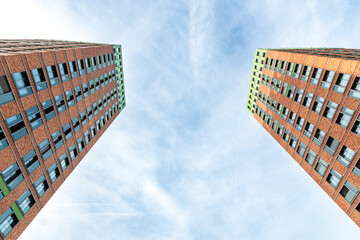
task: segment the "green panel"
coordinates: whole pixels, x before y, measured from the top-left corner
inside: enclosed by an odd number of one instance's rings
[[[19,208],[16,203],[13,203],[11,206],[12,209],[19,221],[23,218],[23,216]]]
[[[6,184],[1,175],[0,176],[0,188],[2,192],[4,195],[5,197],[10,192]]]

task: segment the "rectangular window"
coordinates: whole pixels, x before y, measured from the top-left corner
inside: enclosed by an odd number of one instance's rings
[[[32,89],[31,88],[30,82],[28,77],[26,71],[21,72],[13,73],[12,75],[18,91],[20,97],[24,97],[29,95],[33,93]]]
[[[56,116],[53,105],[50,99],[48,100],[47,100],[43,102],[42,103],[42,107],[45,114],[45,116],[47,120],[48,121],[55,117]]]
[[[37,106],[35,106],[31,108],[26,110],[26,113],[31,126],[33,130],[42,125],[43,123],[39,110]]]
[[[13,164],[2,172],[1,174],[6,184],[10,191],[12,190],[21,183],[24,179],[24,177],[17,163],[15,163]]]
[[[352,132],[358,135],[360,135],[360,114],[359,114],[351,130]]]
[[[68,70],[66,64],[67,63],[62,63],[58,65],[59,67],[61,78],[63,83],[64,82],[65,82],[69,80],[70,79],[68,74]]]
[[[101,59],[102,61],[103,67],[106,67],[106,64],[105,55],[101,55]]]
[[[96,134],[95,126],[93,124],[91,127],[91,133],[93,139]]]
[[[328,167],[328,163],[326,162],[321,158],[319,158],[319,161],[317,163],[315,167],[315,171],[319,173],[320,176],[324,176],[325,173]]]
[[[344,145],[341,150],[337,158],[337,162],[338,161],[344,165],[344,166],[348,167],[353,159],[356,153],[351,149]]]
[[[16,203],[18,206],[22,214],[25,215],[31,208],[35,203],[35,201],[29,189],[28,189],[17,199]]]
[[[72,138],[72,133],[70,123],[67,123],[67,124],[63,126],[63,129],[65,137],[66,140],[70,139],[71,136]]]
[[[66,96],[66,98],[68,105],[69,108],[75,104],[74,97],[72,89],[69,90],[65,92]]]
[[[295,86],[291,85],[290,84],[288,92],[286,96],[291,99],[293,98],[295,90]],[[111,92],[111,99],[113,99],[113,92]]]
[[[286,73],[287,76],[291,76],[293,68],[294,68],[294,63],[289,62]]]
[[[310,107],[314,94],[310,93],[311,92],[306,92],[303,103],[303,107],[304,106],[308,108]]]
[[[303,157],[307,147],[304,143],[300,141],[300,142],[297,149],[297,153],[302,157]]]
[[[346,181],[343,187],[340,192],[340,195],[344,197],[346,201],[347,201],[351,204],[357,195],[358,195],[359,191],[355,186],[348,181]]]
[[[295,64],[293,76],[292,77],[297,79],[299,77],[302,66],[302,64]]]
[[[100,112],[103,108],[102,100],[100,98],[97,103],[98,103],[98,106]]]
[[[276,131],[279,136],[282,136],[283,131],[284,127],[283,125],[279,124],[279,126],[277,130],[278,131]]]
[[[39,69],[33,69],[31,70],[32,74],[37,90],[40,91],[48,88],[45,77],[44,73],[42,68],[37,68]]]
[[[315,133],[313,140],[313,142],[319,146],[321,146],[321,145],[324,140],[326,133],[320,129],[318,128]]]
[[[324,103],[325,99],[319,96],[318,95],[315,99],[314,104],[312,108],[313,111],[319,114],[320,114],[322,108]]]
[[[80,76],[85,74],[85,70],[84,61],[83,59],[79,59],[78,61],[77,59],[78,63]]]
[[[53,135],[52,133],[52,139],[54,143],[56,150],[60,148],[63,144],[64,143],[62,137],[60,130],[56,131]]]
[[[23,119],[20,114],[18,114],[6,119],[6,122],[11,133],[15,141],[26,135],[28,133],[25,126]]]
[[[11,89],[6,76],[4,75],[2,76],[0,76],[0,105],[2,105],[6,103],[10,102],[14,100],[14,97]]]
[[[332,156],[333,156],[336,151],[339,144],[339,141],[338,141],[332,137],[330,135],[324,147],[324,150]]]
[[[311,69],[311,67],[309,66],[304,66],[303,72],[302,72],[301,76],[301,80],[307,82],[310,75]],[[316,77],[316,74],[315,75]]]
[[[34,182],[34,187],[36,190],[39,197],[40,198],[46,191],[49,187],[44,175],[41,176],[40,176],[38,180],[36,180],[35,184]]]
[[[314,162],[317,155],[316,155],[310,148],[305,158],[305,161],[311,166],[312,166]],[[300,148],[300,145],[299,146]]]
[[[69,164],[69,160],[66,151],[59,159],[59,161],[61,165],[63,171],[68,167],[70,163]]]
[[[26,168],[27,168],[28,173],[31,174],[36,168],[40,166],[40,164],[38,160],[38,156],[37,156],[35,151],[33,149],[23,156],[22,159]]]
[[[299,88],[298,88],[296,93],[295,96],[294,101],[298,102],[299,104],[301,101],[302,97],[304,93],[304,90]]]
[[[323,114],[323,116],[330,120],[332,120],[334,116],[338,106],[339,105],[333,102],[329,101],[328,100],[327,106],[326,104],[325,110]]]
[[[108,76],[106,72],[104,75],[105,83],[105,85],[108,85]],[[109,74],[110,74],[110,73],[109,72]]]
[[[79,152],[81,152],[85,146],[83,139],[83,137],[80,137],[77,141],[78,146],[79,150]]]
[[[354,83],[353,83],[348,95],[348,96],[358,99],[360,99],[360,77],[357,76],[354,80]]]
[[[104,78],[103,74],[102,76],[101,74],[100,79],[101,88],[103,88],[105,83]]]
[[[282,74],[284,74],[287,62],[286,61],[282,61],[280,65],[280,71],[278,71]]]
[[[60,174],[57,163],[55,161],[54,164],[48,169],[48,173],[50,177],[52,184],[60,175]]]
[[[83,83],[82,85],[84,97],[85,98],[89,96],[89,89],[87,83]]]
[[[341,181],[342,177],[335,169],[331,169],[331,170],[326,180],[334,189],[336,189],[340,181]]]
[[[281,91],[280,90],[281,85],[282,81],[281,80],[277,80],[275,90],[277,92]]]
[[[107,95],[103,96],[102,100],[104,104],[104,107],[106,107],[107,103],[106,96]],[[276,102],[274,99],[272,102],[272,109],[274,112]]]
[[[275,84],[276,80],[275,78],[272,78],[270,84],[270,88],[273,89],[275,88]]]
[[[97,56],[98,69],[101,69],[102,67],[101,59],[100,56]]]
[[[100,86],[99,79],[97,78],[95,78],[95,88],[97,92],[100,88]]]
[[[292,134],[289,144],[293,149],[295,149],[298,139],[298,138],[293,135]]]
[[[342,94],[344,93],[350,79],[351,75],[347,74],[339,73],[341,74],[339,74],[334,87],[333,90],[334,91],[339,93]]]
[[[304,132],[303,133],[306,137],[310,138],[314,129],[314,125],[309,122],[307,122],[305,126]]]
[[[318,68],[314,68],[314,70],[311,77],[310,82],[311,83],[315,85],[317,85],[320,79],[323,69]]]
[[[51,65],[46,67],[48,75],[51,85],[52,86],[58,85],[59,84],[59,80],[55,65]]]
[[[294,122],[296,118],[296,114],[294,112],[290,111],[290,113],[288,121],[291,125],[294,125]]]
[[[298,116],[295,126],[295,128],[301,132],[303,125],[304,125],[305,119],[299,116]]]
[[[86,131],[84,135],[85,135],[85,143],[88,144],[91,140],[89,131],[90,130]]]
[[[93,105],[94,113],[96,115],[97,115],[99,111],[98,106],[96,101]]]
[[[87,73],[89,73],[93,70],[91,70],[91,65],[90,58],[85,58],[85,66],[86,64]]]
[[[82,96],[81,87],[79,86],[77,86],[73,89],[75,90],[75,94],[77,102],[80,102],[82,100]]]
[[[78,154],[77,151],[75,144],[72,145],[72,147],[71,145],[69,149],[71,160],[74,160]]]
[[[78,117],[74,117],[76,118],[72,119],[72,122],[75,133],[79,131],[80,129],[80,125],[79,118]]]
[[[82,126],[86,126],[85,125],[87,122],[86,114],[84,110],[81,114],[80,112],[80,121],[82,122]]]
[[[97,132],[99,132],[101,128],[100,121],[101,120],[97,120],[96,123]]]
[[[91,120],[93,116],[93,114],[91,106],[88,108],[87,107],[87,111],[88,119]]]
[[[284,106],[283,108],[281,117],[285,120],[287,119],[287,116],[289,112],[289,109]]]
[[[95,71],[97,70],[97,66],[96,59],[95,57],[91,57],[92,70]]]
[[[284,82],[282,87],[281,94],[285,96],[287,95],[287,91],[289,87],[289,84],[285,82]]]
[[[335,75],[335,72],[333,71],[326,70],[322,81],[321,83],[321,87],[328,89],[329,89],[331,85]]]
[[[77,69],[75,61],[70,61],[69,64],[71,75],[73,79],[78,77]]]
[[[52,151],[50,143],[48,139],[46,139],[46,140],[39,144],[39,148],[41,153],[44,160],[44,161],[48,159],[53,153],[53,151]]]
[[[10,206],[0,217],[0,231],[2,236],[6,237],[17,224],[19,221],[12,209]]]
[[[56,104],[59,114],[66,110],[66,107],[64,99],[62,94],[57,95],[59,96],[55,96],[55,100]]]
[[[355,166],[353,170],[354,174],[356,174],[359,178],[360,176],[360,159],[359,159]]]
[[[347,128],[350,121],[354,113],[354,111],[345,107],[342,107],[342,108],[336,121],[336,123],[345,128]]]

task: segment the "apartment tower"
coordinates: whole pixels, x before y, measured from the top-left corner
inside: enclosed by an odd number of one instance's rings
[[[0,40],[0,222],[0,239],[15,239],[20,235],[87,153],[122,110],[125,106],[125,101],[121,45],[116,45],[50,40]]]
[[[360,198],[359,194],[360,186],[360,154],[359,150],[360,142],[360,60],[360,50],[352,49],[308,48],[310,49],[257,49],[253,67],[248,99],[246,107],[249,112],[337,204],[356,224],[360,227]]]

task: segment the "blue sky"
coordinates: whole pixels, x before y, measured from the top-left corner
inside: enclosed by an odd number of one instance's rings
[[[255,48],[298,47],[337,47],[360,48],[360,16],[354,11],[360,7],[358,1],[291,1],[287,0],[251,1],[129,1],[3,1],[1,17],[13,19],[2,27],[1,38],[38,38],[72,40],[122,44],[127,107],[93,148],[22,235],[20,239],[124,239],[129,240],[196,239],[245,239],[273,240],[302,239],[360,239],[360,230],[246,111],[245,107]]]

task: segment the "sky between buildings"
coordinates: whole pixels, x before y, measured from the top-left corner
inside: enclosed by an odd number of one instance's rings
[[[139,240],[198,239],[202,240],[225,239],[233,240],[360,239],[360,230],[326,194],[245,110],[253,60],[256,48],[303,47],[335,47],[360,48],[360,18],[358,1],[343,0],[307,1],[271,0],[233,1],[192,0],[186,1],[137,1],[133,0],[115,1],[25,1],[2,1],[1,6],[2,23],[0,38],[40,38],[122,44],[127,105],[125,109],[21,236],[21,239],[110,239]]]

